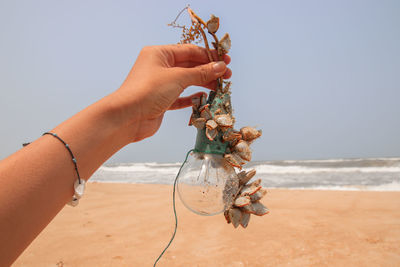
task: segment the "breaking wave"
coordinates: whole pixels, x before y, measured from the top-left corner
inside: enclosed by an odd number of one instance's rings
[[[317,160],[296,160],[276,161],[252,162],[246,165],[246,170],[254,168],[257,170],[257,177],[261,178],[265,187],[270,188],[307,189],[334,190],[361,190],[384,191],[400,191],[400,158],[371,158],[369,159],[339,159]],[[172,163],[162,163],[151,162],[147,163],[131,163],[107,165],[100,167],[93,176],[91,180],[101,182],[138,183],[167,184],[172,184],[181,164],[180,162]]]

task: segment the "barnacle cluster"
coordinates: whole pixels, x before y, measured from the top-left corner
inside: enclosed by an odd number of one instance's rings
[[[234,202],[225,210],[224,215],[228,223],[232,223],[235,228],[240,224],[243,228],[247,227],[251,214],[261,216],[267,214],[268,210],[259,200],[268,192],[261,185],[261,179],[249,183],[256,173],[254,169],[247,172],[241,170],[243,165],[251,160],[252,152],[249,145],[262,135],[262,132],[252,127],[244,127],[239,130],[234,129],[235,119],[232,114],[231,96],[231,82],[219,78],[216,90],[211,92],[207,100],[205,95],[192,99],[192,113],[190,118],[189,125],[193,125],[200,131],[204,131],[205,135],[210,142],[215,142],[225,144],[224,158],[227,163],[240,171],[237,175],[238,179],[238,188],[234,195]],[[183,10],[187,10],[191,18],[192,25],[188,28],[184,26],[177,25],[176,20],[169,25],[176,27],[182,28],[182,38],[181,43],[199,42],[203,39],[210,61],[222,60],[224,54],[228,53],[231,47],[231,42],[230,37],[227,33],[220,39],[215,35],[219,28],[219,18],[213,15],[206,23],[191,9],[188,7]],[[217,52],[218,59],[214,59],[210,50],[205,30],[214,38],[213,46]]]

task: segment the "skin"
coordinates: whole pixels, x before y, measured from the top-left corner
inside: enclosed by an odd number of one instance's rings
[[[224,62],[209,62],[205,49],[192,45],[168,45],[143,48],[129,74],[119,89],[86,108],[50,131],[58,134],[71,148],[76,158],[81,177],[86,180],[112,155],[129,143],[139,141],[154,135],[160,127],[164,113],[168,110],[180,109],[191,106],[191,97],[200,96],[205,92],[200,92],[188,97],[179,97],[186,87],[193,85],[202,86],[209,89],[216,89],[216,79],[220,77],[229,78],[232,72],[226,66],[230,61],[229,55],[224,57]],[[77,177],[70,155],[61,142],[52,136],[45,135],[0,162],[0,266],[9,266],[71,199],[73,195],[73,184]],[[214,50],[214,57],[217,58]]]

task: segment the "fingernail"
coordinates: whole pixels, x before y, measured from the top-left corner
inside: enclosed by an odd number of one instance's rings
[[[214,62],[213,67],[214,71],[218,73],[224,71],[226,68],[226,64],[222,61],[220,61],[215,63]]]

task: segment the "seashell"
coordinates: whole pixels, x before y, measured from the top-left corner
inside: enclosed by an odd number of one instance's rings
[[[250,218],[250,214],[248,213],[242,212],[242,216],[240,221],[240,225],[244,228],[246,228],[248,225]]]
[[[260,186],[261,184],[261,179],[258,179],[256,180],[249,184],[249,185]]]
[[[188,125],[188,126],[192,126],[193,125],[193,121],[194,119],[193,112],[189,120]]]
[[[207,95],[205,94],[204,93],[201,97],[200,102],[200,106],[203,106],[207,104]]]
[[[198,129],[202,129],[204,128],[206,123],[206,119],[202,118],[197,118],[192,121],[193,126],[194,126]]]
[[[246,162],[235,152],[234,151],[231,155],[233,156],[231,157],[235,157],[234,158],[240,165],[244,165]]]
[[[223,88],[222,92],[225,93],[229,92],[230,86],[231,86],[231,82],[227,82]],[[229,103],[225,103],[225,105],[228,104],[229,106]]]
[[[218,134],[218,130],[216,129],[212,129],[206,128],[206,137],[211,141],[215,140],[214,139],[217,135]]]
[[[84,179],[80,179],[80,183],[78,178],[74,183],[74,196],[76,199],[80,199],[83,195],[85,190],[85,185],[86,181]]]
[[[246,196],[246,195],[250,196],[254,194],[259,190],[261,189],[261,184],[260,186],[261,180],[260,178],[252,183],[244,186],[240,191],[240,195],[242,196]]]
[[[234,149],[241,158],[247,161],[250,161],[251,159],[251,155],[252,153],[249,146],[247,142],[243,140],[241,140],[235,145]]]
[[[262,188],[259,190],[254,194],[250,196],[251,202],[255,202],[258,201],[267,194],[267,190],[264,188]]]
[[[231,42],[230,37],[228,33],[226,33],[221,39],[219,42],[220,46],[222,49],[224,53],[228,53],[231,47]]]
[[[225,210],[224,212],[224,216],[228,224],[232,223],[231,222],[229,215],[229,210]]]
[[[262,131],[260,130],[258,130],[252,127],[244,127],[240,129],[241,135],[242,133],[242,138],[247,141],[251,141],[261,136],[262,135]]]
[[[234,227],[237,228],[240,223],[242,215],[242,213],[239,209],[235,208],[233,208],[229,210],[229,217]]]
[[[232,127],[233,125],[233,121],[230,115],[228,114],[224,114],[222,115],[216,115],[214,118],[214,119],[219,126],[226,127]]]
[[[227,132],[230,128],[231,130],[231,127],[227,127],[219,126],[220,131],[224,133]]]
[[[199,117],[199,113],[198,108],[197,108],[194,106],[192,106],[192,116],[196,116]]]
[[[233,156],[233,154],[225,154],[224,157],[225,159],[231,166],[241,168],[241,164],[240,163],[236,161],[236,157]]]
[[[252,212],[251,213],[258,216],[262,216],[268,213],[270,213],[269,212],[268,208],[264,206],[261,202],[256,202],[251,204],[252,208]]]
[[[234,140],[230,142],[230,145],[232,149],[233,152],[234,150],[234,148],[236,145],[240,140]]]
[[[66,203],[70,206],[74,207],[78,205],[79,203],[79,199],[78,199],[74,197],[73,198],[70,202]]]
[[[199,109],[197,110],[201,113],[207,106],[209,109],[210,104],[204,104],[206,105],[201,105]]]
[[[206,24],[207,28],[210,33],[216,33],[219,27],[219,18],[213,15],[212,14],[210,20],[208,20]]]
[[[205,107],[204,105],[204,109],[202,106],[202,111],[200,112],[200,116],[205,119],[208,120],[212,119],[212,115],[209,109],[208,105],[206,105]]]
[[[254,211],[253,205],[252,203],[249,205],[245,206],[241,208],[241,211],[244,213],[252,214]]]
[[[237,207],[243,207],[249,205],[251,202],[250,196],[241,196],[237,198],[236,198],[234,202],[234,205]]]
[[[237,174],[239,181],[239,185],[244,185],[245,183],[240,182],[243,181],[246,177],[246,171],[242,170],[244,171],[242,171],[238,173]]]
[[[217,128],[218,124],[213,120],[208,120],[206,123],[206,127],[209,129],[213,129]]]
[[[195,107],[197,110],[200,106],[201,102],[201,98],[198,96],[196,96],[191,99],[193,107]]]
[[[190,127],[192,124],[194,119],[195,120],[197,118],[199,118],[200,114],[197,109],[197,107],[196,109],[193,105],[192,108],[192,113],[188,123]]]
[[[251,170],[247,172],[243,172],[245,173],[237,176],[239,176],[239,183],[240,185],[244,185],[248,183],[247,182],[253,178],[256,173],[256,170],[254,169]]]
[[[231,142],[236,140],[240,140],[242,136],[241,135],[240,133],[234,131],[231,131],[224,133],[223,138],[224,142],[225,141]]]

